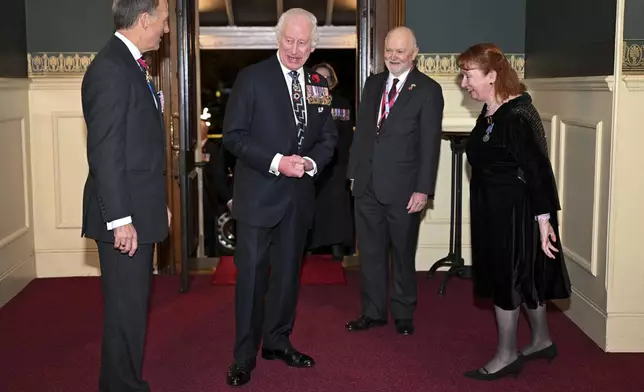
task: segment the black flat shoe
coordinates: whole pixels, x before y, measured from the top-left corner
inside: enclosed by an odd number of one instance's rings
[[[500,379],[507,376],[513,376],[516,378],[522,370],[523,364],[522,356],[519,356],[516,360],[507,365],[501,369],[494,373],[490,373],[484,368],[466,372],[464,376],[472,379],[486,381],[492,381]]]
[[[549,364],[556,358],[558,354],[558,350],[556,344],[552,343],[551,345],[545,348],[535,352],[525,355],[521,353],[520,354],[524,362],[534,361],[540,359],[546,359]]]
[[[227,373],[227,384],[232,387],[236,387],[241,386],[249,382],[251,378],[251,369],[237,364],[232,364]]]
[[[291,367],[302,368],[310,368],[314,366],[315,362],[313,358],[294,349],[276,350],[262,348],[262,357],[266,360],[280,360],[284,361],[287,365]]]
[[[346,329],[351,332],[357,331],[361,331],[366,330],[373,327],[383,326],[387,324],[387,320],[375,320],[368,317],[362,315],[355,320],[350,321],[345,324]]]
[[[414,328],[413,321],[409,319],[397,319],[399,320],[395,320],[396,330],[398,334],[406,336],[408,335],[412,335],[414,332]]]

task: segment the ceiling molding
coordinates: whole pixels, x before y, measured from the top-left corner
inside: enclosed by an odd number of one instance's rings
[[[277,49],[277,45],[274,27],[243,27],[230,26],[226,27],[200,27],[199,41],[200,49],[205,50],[238,49]],[[318,26],[319,39],[316,49],[355,49],[357,42],[357,34],[355,26]]]

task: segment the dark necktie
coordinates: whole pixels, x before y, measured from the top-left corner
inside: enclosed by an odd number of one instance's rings
[[[391,87],[388,95],[388,99],[390,108],[393,106],[395,99],[397,91],[397,89],[396,88],[399,81],[399,79],[398,78],[394,78],[392,82],[392,87]]]
[[[397,95],[397,91],[396,87],[399,81],[399,78],[393,78],[392,85],[386,98],[388,103],[389,111],[390,111],[394,104]],[[382,125],[382,124],[388,115],[386,108],[385,100],[382,99],[381,111],[381,115],[378,124],[379,129]],[[387,91],[383,92],[383,96],[387,93],[385,92]]]
[[[145,73],[146,81],[151,92],[153,96],[153,98],[158,109],[158,105],[155,90],[153,85],[151,76],[149,72],[149,67],[146,62],[143,58],[139,58],[137,61],[142,71]]]
[[[303,92],[298,80],[299,74],[297,71],[291,71],[289,74],[292,80],[291,87],[292,92],[291,94],[293,109],[297,120],[297,124],[296,124],[298,132],[297,136],[298,144],[298,152],[300,151],[303,141],[306,128],[305,108],[304,103]]]

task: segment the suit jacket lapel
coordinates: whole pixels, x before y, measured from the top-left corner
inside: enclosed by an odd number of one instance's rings
[[[304,70],[305,77],[304,78],[305,83],[303,87],[304,91],[303,94],[303,98],[306,102],[305,101],[306,113],[306,127],[307,129],[311,127],[311,124],[315,116],[313,109],[313,105],[308,102],[308,93],[307,86],[312,85],[311,78],[311,74],[308,70]],[[306,142],[306,130],[305,133],[305,137],[304,141]]]
[[[398,95],[393,106],[390,110],[389,114],[387,118],[387,122],[391,122],[395,117],[399,113],[405,105],[413,93],[410,87],[416,80],[416,73],[417,71],[414,66],[410,71]]]
[[[377,80],[377,89],[374,94],[370,99],[372,99],[371,107],[373,108],[373,114],[371,117],[371,121],[373,121],[374,129],[377,128],[380,115],[380,107],[382,103],[382,97],[386,87],[386,83],[388,76],[388,72],[381,73],[380,80]]]
[[[271,88],[275,93],[275,98],[278,102],[280,112],[283,114],[280,116],[286,120],[288,133],[292,138],[292,142],[297,142],[297,130],[296,126],[291,95],[285,81],[285,77],[276,55],[273,58],[273,66],[275,71],[276,77],[269,77],[269,83],[272,85]]]
[[[145,74],[141,69],[139,65],[132,55],[132,54],[124,43],[118,37],[114,36],[112,38],[112,44],[116,46],[125,66],[129,69],[131,75],[148,93],[152,95],[153,101],[149,103],[153,104],[153,109],[157,111],[157,116],[161,130],[162,130],[164,139],[165,139],[165,131],[163,118],[161,112],[161,106],[155,91],[154,93],[150,92],[145,76]]]

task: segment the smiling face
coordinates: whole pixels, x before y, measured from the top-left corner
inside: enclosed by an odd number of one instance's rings
[[[467,90],[471,98],[480,102],[491,102],[495,96],[494,84],[496,80],[497,73],[492,70],[486,74],[481,69],[476,67],[472,63],[472,66],[465,67],[461,71],[462,76],[461,87]]]
[[[399,76],[404,72],[411,68],[413,61],[418,53],[418,48],[416,47],[412,33],[407,28],[399,28],[391,31],[387,36],[385,42],[385,49],[384,54],[385,64],[390,73],[395,76]]]
[[[278,53],[281,63],[287,68],[291,70],[298,70],[305,64],[314,49],[312,45],[312,37],[313,27],[310,20],[304,15],[292,15],[285,19],[278,41]]]

